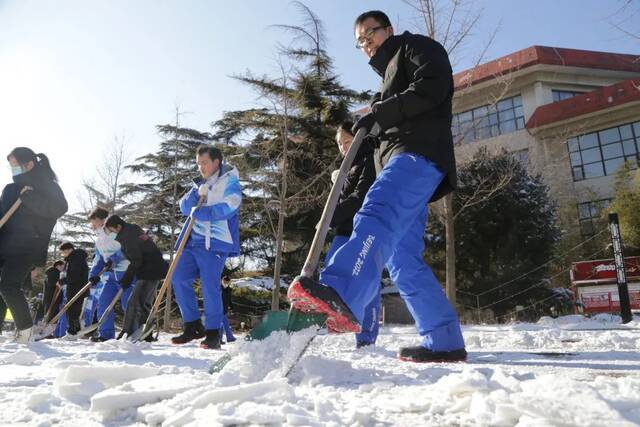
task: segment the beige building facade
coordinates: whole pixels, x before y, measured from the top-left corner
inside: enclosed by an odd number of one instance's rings
[[[507,151],[523,162],[531,172],[541,174],[559,208],[564,227],[579,229],[584,236],[594,233],[602,209],[613,199],[616,171],[627,161],[637,168],[640,145],[640,56],[538,46],[533,46],[455,75],[454,117],[452,126],[458,164],[467,162],[481,146],[492,152]]]

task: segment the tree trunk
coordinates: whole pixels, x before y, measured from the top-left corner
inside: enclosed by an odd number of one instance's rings
[[[282,260],[282,256],[284,236],[284,221],[286,210],[287,179],[288,165],[287,148],[288,150],[288,101],[286,91],[283,90],[284,109],[284,116],[282,133],[283,135],[283,149],[281,174],[282,178],[280,195],[279,200],[279,206],[278,221],[276,239],[276,254],[274,270],[274,285],[272,291],[272,311],[279,311],[280,291],[280,275]],[[283,89],[286,87],[287,78],[283,68]]]
[[[276,245],[277,249],[274,270],[274,285],[272,291],[272,301],[271,308],[274,312],[279,310],[279,304],[280,296],[279,292],[280,288],[280,275],[282,260],[283,240],[284,211],[281,204],[281,206],[278,218],[277,235]],[[284,197],[281,197],[281,203],[285,203]]]
[[[445,224],[446,246],[446,293],[447,297],[454,308],[456,304],[456,268],[455,263],[456,259],[455,250],[454,214],[453,209],[453,199],[452,194],[448,194],[444,199]]]
[[[176,108],[176,128],[175,135],[174,158],[174,163],[173,192],[172,196],[173,200],[171,211],[170,226],[171,231],[170,248],[170,262],[173,262],[174,252],[174,248],[176,240],[176,229],[178,225],[176,220],[177,212],[177,185],[178,163],[178,139],[179,119],[180,113],[178,108]],[[166,293],[165,299],[164,324],[164,332],[170,332],[170,322],[172,299],[172,284],[169,282]]]

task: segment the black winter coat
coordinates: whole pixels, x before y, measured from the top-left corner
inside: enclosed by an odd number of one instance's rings
[[[436,41],[427,37],[406,32],[400,35],[388,37],[368,63],[383,79],[380,91],[372,99],[371,111],[383,130],[380,136],[381,143],[376,155],[376,167],[379,171],[393,155],[403,152],[409,152],[418,154],[436,163],[440,170],[446,175],[430,201],[434,201],[456,189],[456,169],[453,142],[451,131],[452,101],[454,90],[452,71],[446,50]]]
[[[53,267],[49,267],[45,272],[45,279],[44,286],[48,288],[54,288],[59,280],[60,278],[60,272],[57,268]]]
[[[121,244],[121,248],[125,256],[130,263],[120,282],[124,287],[130,285],[135,278],[142,280],[160,280],[164,278],[167,272],[168,267],[166,262],[163,258],[161,252],[150,237],[137,225],[126,223],[115,238]]]
[[[19,198],[23,201],[21,205],[6,224],[0,230],[0,257],[32,255],[34,264],[40,266],[44,266],[46,262],[47,252],[51,234],[57,220],[67,211],[68,207],[64,194],[58,184],[44,175],[38,166],[30,171],[14,177],[14,183],[6,185],[0,197],[0,217],[4,215]],[[27,185],[34,189],[20,194],[21,189]]]
[[[65,268],[66,276],[63,283],[71,285],[75,288],[84,286],[88,281],[88,276],[89,270],[87,262],[88,253],[82,249],[74,249],[65,259]]]
[[[355,215],[361,207],[367,192],[376,177],[375,164],[373,156],[373,150],[367,140],[363,141],[349,171],[337,205],[332,218],[330,226],[335,229],[336,235],[350,236],[353,229],[353,219]]]

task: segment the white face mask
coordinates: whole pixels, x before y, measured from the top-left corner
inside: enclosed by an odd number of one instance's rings
[[[117,234],[116,232],[112,232],[107,230],[105,230],[105,233],[108,238],[115,240],[117,236]]]

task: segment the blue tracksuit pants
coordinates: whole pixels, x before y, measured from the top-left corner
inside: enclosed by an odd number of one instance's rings
[[[321,282],[335,289],[360,322],[364,321],[366,307],[379,290],[379,279],[385,264],[416,322],[418,332],[423,338],[422,345],[435,351],[447,351],[464,348],[464,344],[457,315],[445,296],[444,292],[431,270],[423,260],[424,244],[424,233],[428,216],[427,204],[444,176],[434,163],[421,156],[410,153],[402,153],[392,157],[375,180],[368,192],[361,208],[354,218],[354,230],[348,241],[339,248],[327,264],[320,277]]]
[[[59,319],[53,334],[56,338],[63,337],[66,333],[67,327],[68,325],[66,312]],[[67,296],[66,287],[64,287],[62,293],[61,300],[58,307],[58,311],[62,309],[67,302]]]
[[[97,312],[98,320],[102,316],[120,288],[120,285],[114,280],[108,280],[104,285],[97,304]],[[99,329],[99,336],[103,338],[110,339],[115,338],[115,308],[108,315],[104,322]],[[124,290],[120,300],[121,309],[126,312],[127,303],[135,285],[134,283],[133,285]]]
[[[378,291],[370,302],[365,306],[363,320],[361,324],[362,330],[361,332],[356,334],[356,344],[375,344],[379,330],[380,308],[381,304],[380,287],[380,278],[378,278],[372,286],[377,286]],[[349,240],[349,236],[339,235],[335,235],[325,258],[325,264],[329,262],[337,250]]]
[[[86,298],[84,310],[83,315],[83,327],[91,325],[94,321],[96,317],[97,309],[99,298],[103,288],[102,281],[94,287],[90,288],[90,295]]]
[[[227,342],[231,342],[236,340],[235,336],[234,336],[228,319],[226,315],[223,315],[222,320],[222,328],[224,331],[226,338]]]
[[[176,298],[184,322],[192,322],[201,318],[196,295],[193,286],[194,281],[199,277],[201,282],[201,290],[204,301],[205,329],[210,330],[221,329],[223,320],[223,308],[222,304],[220,280],[227,254],[205,249],[204,242],[195,242],[191,238],[186,244],[173,276],[173,285]]]

